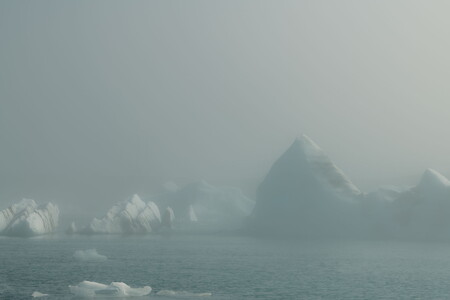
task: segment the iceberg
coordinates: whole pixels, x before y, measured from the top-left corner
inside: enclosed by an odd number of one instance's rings
[[[170,210],[166,210],[163,217],[163,223],[166,227],[169,223],[173,228],[184,230],[188,229],[205,231],[203,230],[211,231],[237,229],[242,227],[242,223],[251,212],[254,206],[254,202],[245,196],[240,189],[232,187],[216,187],[204,181],[200,181],[186,185],[185,187],[170,191],[158,196],[154,197],[154,201],[158,203],[160,207],[166,207]]]
[[[120,202],[112,207],[103,218],[99,219],[95,218],[91,221],[89,225],[78,231],[79,233],[98,234],[120,234],[143,233],[148,233],[157,230],[161,224],[161,216],[158,206],[153,202],[146,203],[135,193],[130,199]]]
[[[17,214],[26,209],[29,207],[33,207],[32,208],[36,207],[36,203],[31,199],[23,199],[23,200],[19,202],[14,204],[7,208],[1,211],[0,212],[0,232],[4,231],[15,217]]]
[[[365,195],[362,202],[362,214],[370,233],[374,233],[376,237],[389,237],[439,239],[446,238],[450,238],[450,218],[450,181],[444,176],[438,172],[432,169],[427,169],[423,174],[418,184],[415,186],[407,188],[391,187],[384,187]]]
[[[361,202],[361,214],[364,221],[361,225],[365,227],[369,236],[379,238],[392,237],[396,229],[394,218],[393,203],[406,191],[410,188],[391,186],[383,186],[374,191],[364,195]]]
[[[54,231],[58,225],[59,213],[58,207],[50,202],[45,204],[39,205],[32,199],[25,199],[11,206],[4,210],[0,211],[0,234],[12,236],[32,236],[46,234]]]
[[[69,285],[69,288],[72,294],[76,295],[78,297],[88,298],[93,297],[139,297],[147,295],[151,293],[152,289],[150,286],[146,286],[139,288],[132,288],[126,284],[122,282],[113,282],[108,285],[100,283],[88,281],[84,281],[74,286]]]
[[[250,213],[255,202],[246,197],[239,189],[230,187],[215,187],[203,181],[189,184],[181,189],[171,182],[165,184],[163,193],[150,197],[148,202],[144,202],[136,193],[130,198],[115,205],[101,218],[95,218],[86,226],[79,228],[72,222],[66,233],[97,234],[124,234],[147,233],[171,230],[215,231],[241,228],[244,220]]]
[[[424,172],[420,181],[417,187],[418,192],[422,194],[427,194],[432,195],[436,197],[447,195],[449,191],[450,187],[450,181],[444,176],[435,170],[429,168]]]
[[[291,235],[308,237],[345,235],[352,234],[361,229],[357,225],[359,214],[358,203],[363,195],[359,190],[328,157],[321,148],[305,135],[301,135],[290,147],[274,164],[258,188],[256,205],[249,220],[249,230],[259,234]]]
[[[275,162],[258,188],[256,205],[247,223],[247,229],[252,233],[260,235],[290,236],[311,238],[324,237],[366,237],[384,238],[388,237],[440,239],[450,239],[450,181],[436,170],[429,169],[424,172],[418,184],[412,187],[402,187],[386,186],[370,193],[362,193],[310,138],[304,135],[294,141],[285,153]]]
[[[393,201],[392,206],[394,221],[399,231],[408,236],[418,236],[422,238],[441,238],[443,237],[450,238],[450,181],[438,172],[432,169],[429,169],[424,172],[420,181],[417,185],[402,193],[398,198]]]
[[[102,262],[107,260],[107,257],[103,255],[98,254],[97,250],[95,249],[89,249],[87,250],[79,250],[75,251],[74,256],[75,259],[82,262]]]

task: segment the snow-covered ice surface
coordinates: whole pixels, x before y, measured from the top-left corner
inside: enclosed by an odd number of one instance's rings
[[[147,295],[151,293],[152,289],[150,286],[146,286],[138,288],[133,288],[122,282],[113,282],[108,285],[100,283],[89,281],[84,281],[74,286],[70,285],[69,288],[71,293],[79,297],[89,298],[94,297],[139,297]]]
[[[148,233],[157,230],[161,224],[161,217],[159,209],[155,203],[151,202],[146,203],[136,194],[124,201],[118,203],[111,208],[104,217],[100,219],[94,218],[89,225],[76,232],[78,233],[99,234],[119,234],[142,233]]]
[[[49,202],[49,203],[38,205],[33,199],[23,199],[23,200],[1,211],[0,212],[0,234],[12,236],[31,236],[40,235],[52,232],[55,230],[58,224],[59,214],[59,210],[57,206]]]
[[[76,250],[74,254],[74,258],[79,261],[84,262],[102,262],[107,260],[107,257],[98,253],[96,249],[89,249],[87,250]]]

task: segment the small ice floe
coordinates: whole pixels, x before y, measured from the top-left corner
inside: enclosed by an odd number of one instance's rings
[[[194,293],[186,291],[181,291],[165,290],[161,290],[156,293],[156,295],[161,296],[180,297],[205,297],[212,296],[212,293],[206,292],[208,293]]]
[[[102,262],[107,260],[107,256],[101,255],[95,250],[97,249],[89,249],[87,250],[79,250],[75,251],[74,256],[75,259],[82,262]]]
[[[45,297],[49,295],[47,294],[41,293],[37,291],[33,292],[31,296],[34,298],[43,297]]]
[[[74,286],[68,285],[71,293],[79,297],[137,297],[144,296],[150,294],[152,290],[150,286],[146,286],[139,288],[132,288],[126,284],[122,282],[113,282],[108,285],[100,283],[88,281],[84,281]]]

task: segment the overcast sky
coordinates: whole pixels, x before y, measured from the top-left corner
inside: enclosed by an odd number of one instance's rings
[[[271,164],[292,142],[296,136],[305,133],[318,143],[357,185],[386,184],[385,179],[419,174],[430,166],[446,174],[450,169],[450,1],[209,1],[0,1],[0,176],[110,175],[202,178],[209,180],[257,178],[264,176]]]

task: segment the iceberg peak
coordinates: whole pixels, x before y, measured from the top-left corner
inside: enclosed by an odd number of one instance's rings
[[[303,134],[301,136],[297,137],[285,153],[285,155],[300,155],[302,156],[319,152],[323,152],[321,148],[311,139],[307,136],[307,135]]]
[[[320,182],[323,186],[340,194],[346,198],[361,194],[359,190],[333,162],[329,158],[321,148],[311,139],[306,135],[304,134],[295,139],[292,145],[288,149],[275,163],[272,167],[268,175],[268,177],[273,173],[283,173],[289,170],[296,169],[295,173],[302,173],[310,175]]]
[[[450,181],[444,176],[438,172],[430,168],[424,172],[420,181],[417,187],[421,190],[433,188],[444,189],[450,187]]]

